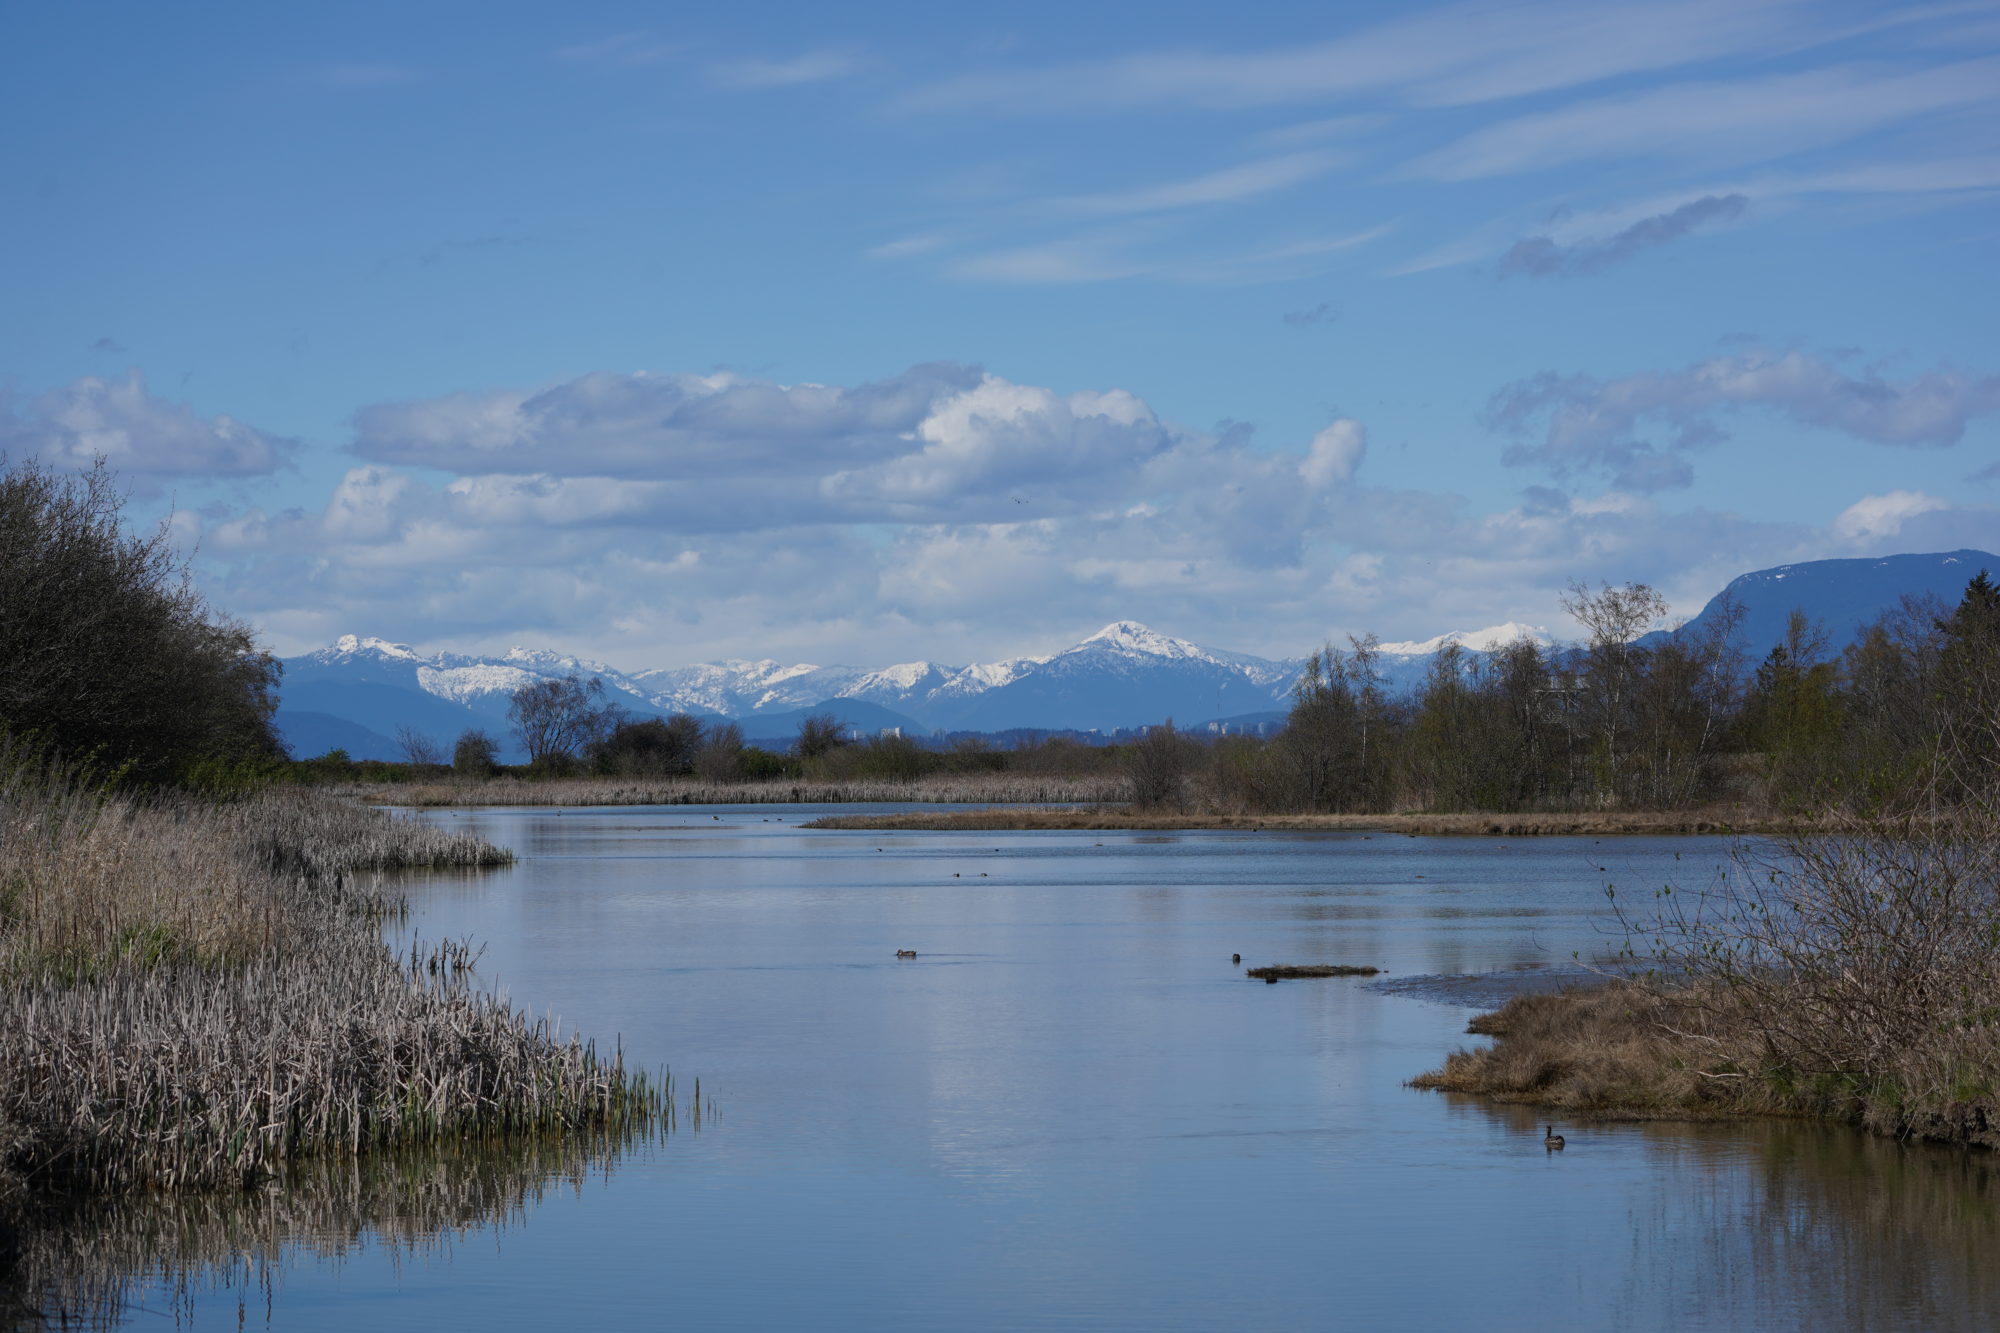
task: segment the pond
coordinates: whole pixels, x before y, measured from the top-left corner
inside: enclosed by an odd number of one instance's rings
[[[516,848],[522,860],[502,872],[413,882],[405,932],[483,941],[482,980],[676,1078],[683,1105],[676,1131],[645,1142],[567,1145],[331,1173],[241,1205],[152,1203],[112,1210],[74,1245],[146,1260],[128,1318],[198,1328],[528,1329],[682,1324],[706,1329],[1209,1329],[1220,1325],[1372,1328],[1989,1329],[2000,1314],[2000,1216],[1984,1159],[1803,1125],[1564,1124],[1568,1149],[1547,1153],[1536,1114],[1405,1087],[1459,1044],[1469,1015],[1512,985],[1568,976],[1622,944],[1603,889],[1631,898],[1713,879],[1730,852],[1722,839],[1433,839],[1381,834],[814,832],[797,827],[827,806],[440,811],[429,817]],[[1373,964],[1384,976],[1252,983],[1232,960],[1268,963]],[[698,1076],[705,1113],[697,1131],[685,1106]]]

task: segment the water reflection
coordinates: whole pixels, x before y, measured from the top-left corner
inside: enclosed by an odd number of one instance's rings
[[[0,1309],[8,1328],[114,1328],[139,1313],[171,1315],[178,1325],[229,1318],[282,1325],[274,1316],[284,1269],[305,1259],[335,1264],[365,1251],[395,1264],[416,1256],[443,1257],[473,1233],[495,1231],[520,1223],[548,1194],[607,1179],[623,1158],[654,1140],[661,1131],[643,1129],[617,1134],[584,1134],[300,1163],[259,1189],[198,1194],[141,1194],[118,1198],[43,1198],[18,1201],[0,1211]]]
[[[1564,1125],[1569,1146],[1548,1164],[1555,1170],[1618,1173],[1636,1152],[1647,1174],[1628,1211],[1630,1248],[1605,1299],[1605,1309],[1627,1311],[1622,1326],[1956,1331],[1991,1330],[2000,1319],[2000,1161],[1991,1153],[1884,1139],[1839,1126],[1780,1120],[1704,1124],[1665,1122]],[[1447,1093],[1441,1098],[1461,1114],[1497,1123],[1526,1141],[1538,1140],[1547,1115],[1532,1108],[1495,1105]]]
[[[1602,885],[1704,876],[1728,854],[1721,839],[1540,840],[1532,844],[1351,836],[804,833],[774,811],[498,811],[465,817],[525,854],[522,863],[477,879],[431,878],[413,887],[409,931],[488,942],[480,977],[623,1048],[634,1063],[697,1070],[730,1119],[657,1154],[606,1144],[581,1161],[554,1154],[342,1172],[239,1202],[136,1202],[51,1221],[16,1286],[80,1306],[98,1286],[200,1328],[248,1325],[310,1330],[655,1326],[904,1330],[1204,1329],[1218,1326],[1641,1330],[1980,1327],[2000,1296],[1981,1259],[2000,1237],[1986,1162],[1802,1125],[1568,1125],[1568,1150],[1546,1154],[1536,1113],[1417,1092],[1405,1082],[1462,1042],[1466,1017],[1523,985],[1558,984],[1616,946]],[[1244,980],[1243,963],[1370,963],[1389,975],[1264,985]]]

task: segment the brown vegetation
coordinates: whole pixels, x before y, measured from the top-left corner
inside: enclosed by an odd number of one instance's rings
[[[1661,965],[1654,974],[1597,988],[1518,997],[1470,1027],[1497,1039],[1490,1048],[1457,1052],[1417,1086],[1479,1093],[1577,1112],[1624,1115],[1793,1114],[1841,1119],[1881,1133],[2000,1147],[2000,825],[1987,811],[1964,810],[1789,837],[1767,850],[1741,852],[1736,875],[1710,890],[1662,890],[1654,915],[1632,922],[1635,959],[1642,948]]]
[[[343,786],[332,790],[378,803],[414,807],[479,806],[618,806],[643,805],[909,803],[1090,803],[1119,799],[1124,795],[1125,781],[1120,775],[1072,776],[1044,773],[950,773],[908,780],[878,779],[785,779],[757,782],[706,781],[698,778],[632,779],[624,778],[520,779],[511,777],[472,783],[441,782],[390,786]]]
[[[1790,825],[1729,811],[1685,812],[1587,812],[1527,815],[1487,814],[1228,814],[1137,811],[1119,807],[1065,808],[1016,807],[952,811],[928,811],[820,817],[803,826],[820,829],[879,830],[990,831],[1043,829],[1094,830],[1154,830],[1359,831],[1431,836],[1607,836],[1631,834],[1722,834],[1773,831]]]
[[[65,1183],[100,1189],[202,1186],[255,1180],[297,1156],[643,1120],[659,1106],[648,1080],[471,985],[466,948],[448,943],[398,959],[382,944],[377,923],[390,904],[354,872],[403,865],[480,865],[506,858],[497,848],[313,793],[273,793],[220,806],[179,797],[112,796],[13,753],[0,768],[0,989],[9,1012],[9,1040],[0,1049],[0,1192]]]

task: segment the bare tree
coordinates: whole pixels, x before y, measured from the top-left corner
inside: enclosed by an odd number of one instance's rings
[[[820,757],[849,744],[850,740],[844,723],[832,713],[821,713],[808,716],[801,721],[793,750],[801,759],[811,759]]]
[[[714,782],[732,782],[742,777],[744,741],[741,727],[734,722],[720,721],[708,726],[704,744],[695,758],[695,770],[703,780]]]
[[[1624,752],[1629,744],[1635,688],[1641,672],[1644,653],[1633,645],[1667,612],[1667,601],[1647,584],[1635,583],[1619,587],[1603,585],[1595,592],[1581,583],[1572,583],[1560,600],[1562,607],[1587,630],[1579,682],[1585,728],[1592,734],[1600,776],[1601,796],[1615,802],[1622,793]]]
[[[620,720],[620,710],[605,703],[602,679],[592,678],[587,684],[574,671],[564,677],[540,679],[516,689],[510,697],[508,714],[533,766],[560,767],[573,763],[586,748],[602,738]]]
[[[1150,727],[1131,748],[1127,761],[1132,790],[1132,804],[1139,808],[1181,809],[1184,804],[1187,773],[1191,765],[1190,742],[1177,731],[1170,717],[1162,724]]]
[[[460,734],[454,745],[452,760],[453,771],[460,777],[475,778],[491,777],[497,768],[498,745],[484,730],[469,729]]]
[[[396,727],[395,738],[404,756],[405,762],[415,767],[441,766],[444,761],[442,747],[433,738],[407,723]]]

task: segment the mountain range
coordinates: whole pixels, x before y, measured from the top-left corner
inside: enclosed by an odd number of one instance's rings
[[[575,674],[602,679],[608,698],[638,718],[687,712],[706,719],[737,719],[752,743],[788,744],[804,716],[828,711],[858,732],[1114,731],[1174,718],[1184,725],[1256,729],[1280,718],[1306,658],[1269,659],[1202,646],[1121,620],[1060,652],[960,667],[921,660],[874,669],[740,660],[629,672],[557,652],[516,649],[498,658],[421,652],[405,645],[348,634],[322,650],[286,660],[277,725],[295,755],[315,755],[337,747],[357,758],[400,758],[399,729],[411,729],[445,747],[465,728],[484,728],[515,759],[506,713],[510,692],[537,679]],[[1935,595],[1951,605],[1980,568],[2000,570],[2000,557],[1964,549],[1956,552],[1800,563],[1747,573],[1732,581],[1686,628],[1710,624],[1728,597],[1744,608],[1736,643],[1755,660],[1781,639],[1793,608],[1824,624],[1835,651],[1905,595]],[[1548,642],[1541,629],[1509,623],[1470,633],[1381,645],[1381,664],[1391,690],[1407,689],[1421,679],[1435,653],[1451,638],[1478,652],[1524,635]]]

